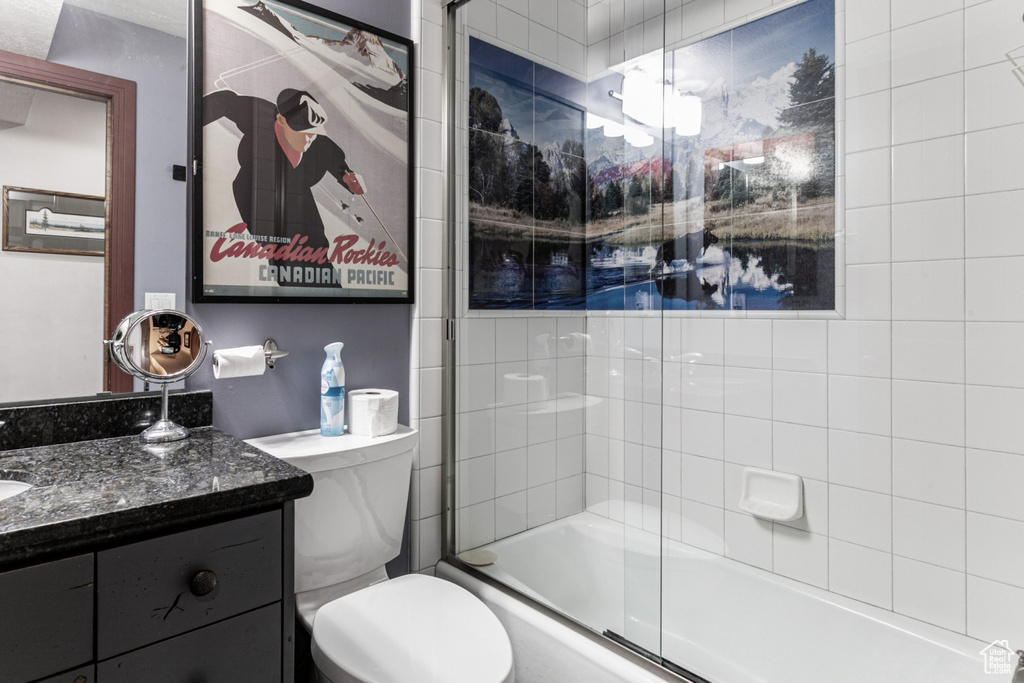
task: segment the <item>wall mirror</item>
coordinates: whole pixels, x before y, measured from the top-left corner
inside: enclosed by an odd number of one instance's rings
[[[102,197],[106,233],[102,257],[29,249],[0,251],[0,323],[20,332],[0,339],[0,404],[86,396],[104,391],[131,392],[134,380],[111,364],[102,344],[123,317],[140,306],[143,291],[180,292],[184,284],[185,184],[171,181],[171,164],[184,164],[187,124],[185,75],[187,0],[25,0],[0,6],[0,187],[33,189],[33,197],[45,204],[45,194]],[[172,225],[183,246],[179,250],[151,238],[151,234],[172,235]],[[24,213],[42,208],[22,202],[3,208]],[[68,379],[73,374],[86,378],[79,384]],[[76,373],[68,373],[68,362],[76,364]]]

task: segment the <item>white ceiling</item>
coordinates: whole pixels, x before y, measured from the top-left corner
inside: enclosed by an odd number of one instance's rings
[[[64,0],[65,3],[104,14],[146,27],[184,38],[187,34],[187,0]],[[60,4],[60,0],[40,0],[49,4]]]

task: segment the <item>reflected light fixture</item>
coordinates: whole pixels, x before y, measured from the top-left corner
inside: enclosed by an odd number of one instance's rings
[[[700,97],[689,92],[685,94],[673,93],[672,104],[672,117],[676,134],[682,136],[695,136],[700,134],[702,121],[702,101]]]

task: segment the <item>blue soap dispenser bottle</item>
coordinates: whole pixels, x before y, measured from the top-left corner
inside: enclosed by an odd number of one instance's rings
[[[325,346],[326,358],[321,371],[321,414],[320,431],[322,436],[340,436],[344,434],[345,428],[344,420],[345,416],[345,369],[341,358],[341,354],[344,344],[340,342],[335,342]]]

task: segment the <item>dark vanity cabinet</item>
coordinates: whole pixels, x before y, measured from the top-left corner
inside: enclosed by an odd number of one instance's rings
[[[58,682],[65,683],[138,683],[142,681],[252,683],[291,680],[294,613],[291,561],[293,503],[289,501],[274,509],[31,566],[0,574],[0,683]]]

